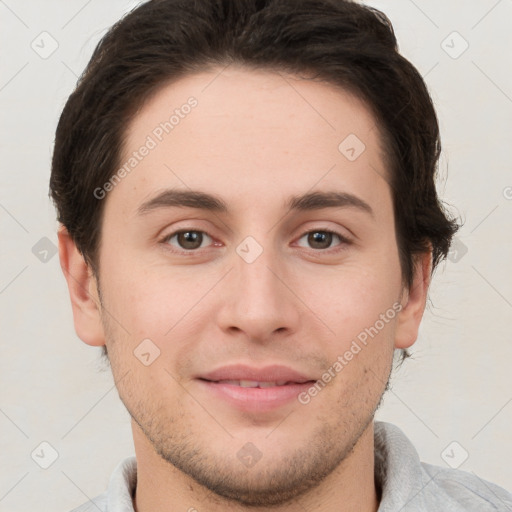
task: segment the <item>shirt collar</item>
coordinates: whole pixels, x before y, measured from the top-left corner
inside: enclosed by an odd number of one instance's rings
[[[428,510],[422,490],[429,484],[430,480],[425,478],[418,453],[411,442],[401,430],[393,424],[375,421],[374,425],[375,481],[382,491],[378,512],[390,512],[400,510],[404,512],[408,510],[420,511]]]

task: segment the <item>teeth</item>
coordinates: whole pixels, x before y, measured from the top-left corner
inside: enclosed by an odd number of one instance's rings
[[[258,387],[258,382],[256,381],[242,380],[237,384],[241,387],[249,388],[253,388]]]
[[[273,386],[282,385],[275,382],[260,382],[259,385],[260,388],[275,387]]]
[[[289,382],[287,381],[276,381],[274,382],[260,382],[259,385],[260,387],[264,387],[281,386],[285,385]]]
[[[265,388],[286,385],[287,381],[260,382],[257,381],[243,380],[238,381],[234,380],[224,380],[222,381],[218,381],[226,384],[235,385],[246,388],[257,388],[255,387]]]

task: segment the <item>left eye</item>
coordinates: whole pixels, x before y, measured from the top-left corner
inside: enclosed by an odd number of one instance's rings
[[[307,238],[307,243],[314,249],[329,249],[333,240],[333,237],[337,237],[342,243],[349,241],[344,237],[335,232],[327,230],[314,230],[304,234],[300,239]]]
[[[164,241],[169,243],[175,238],[179,246],[179,248],[187,250],[192,250],[200,248],[205,237],[210,239],[212,238],[203,231],[195,230],[182,230],[184,231],[179,231],[167,237]]]

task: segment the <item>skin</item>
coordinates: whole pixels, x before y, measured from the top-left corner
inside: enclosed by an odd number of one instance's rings
[[[99,264],[99,285],[63,226],[59,232],[60,260],[69,288],[77,334],[87,345],[106,345],[119,394],[130,413],[138,465],[138,481],[134,505],[139,512],[195,509],[213,511],[273,510],[280,511],[377,511],[379,499],[373,476],[373,416],[388,383],[394,349],[410,347],[416,340],[430,281],[431,253],[418,256],[412,289],[403,288],[395,233],[392,200],[379,132],[371,114],[362,102],[339,88],[302,78],[232,67],[191,75],[163,88],[145,105],[127,129],[124,157],[141,146],[157,125],[194,95],[199,104],[106,197]],[[348,350],[352,341],[398,301],[403,309],[305,406],[295,400],[278,409],[261,413],[241,411],[205,390],[194,377],[226,364],[241,363],[253,366],[281,363],[316,379]],[[165,189],[198,190],[219,196],[228,204],[229,213],[214,213],[193,208],[165,207],[140,215],[136,212],[141,204]],[[288,213],[284,205],[290,196],[308,192],[333,190],[352,193],[371,205],[373,216],[352,206]],[[183,228],[205,232],[202,245],[186,254],[178,238],[163,239]],[[349,161],[337,148],[348,134],[355,134],[367,147],[355,161]],[[160,356],[148,367],[133,355],[136,348],[147,337],[160,349]],[[249,235],[264,249],[255,262],[247,263],[235,249]],[[241,463],[236,453],[249,441],[263,457],[250,469]],[[346,244],[336,237],[316,245],[307,233],[332,229],[351,241]]]

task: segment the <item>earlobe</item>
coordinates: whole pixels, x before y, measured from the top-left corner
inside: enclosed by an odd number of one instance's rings
[[[85,261],[65,227],[61,226],[58,231],[59,251],[60,264],[68,286],[72,307],[75,330],[80,339],[89,345],[98,346],[106,345],[103,327],[101,320],[101,312],[96,280],[89,266]]]
[[[425,308],[431,278],[432,260],[432,250],[416,256],[415,267],[413,282],[411,288],[407,290],[402,302],[403,308],[398,315],[395,334],[395,348],[404,349],[410,347],[417,340],[419,328]]]

